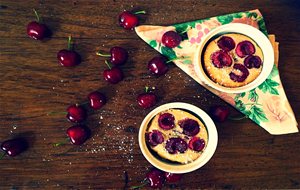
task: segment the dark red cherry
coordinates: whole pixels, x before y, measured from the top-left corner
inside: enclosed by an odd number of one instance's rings
[[[66,116],[69,121],[77,123],[83,122],[86,119],[87,115],[85,110],[82,106],[75,104],[70,106],[67,109],[67,114]]]
[[[175,127],[175,122],[174,124],[175,119],[173,115],[169,113],[163,113],[162,115],[161,113],[158,119],[158,121],[159,127],[165,130],[169,130]]]
[[[243,41],[239,43],[238,43],[236,48],[235,51],[238,56],[242,58],[248,55],[251,55],[255,53],[255,48],[253,44],[249,41],[245,40],[247,41]]]
[[[229,108],[226,106],[216,105],[218,106],[214,106],[210,108],[209,113],[213,120],[219,122],[224,122],[228,117],[230,113]]]
[[[37,18],[37,21],[33,21],[28,24],[27,27],[27,32],[28,36],[36,40],[41,40],[45,38],[50,36],[51,34],[51,32],[47,26],[41,22],[41,19],[35,9],[34,12]]]
[[[157,98],[155,94],[150,92],[145,92],[147,93],[143,93],[139,95],[138,94],[137,101],[140,107],[147,109],[148,108],[152,107],[156,104],[157,100]]]
[[[168,183],[175,183],[181,180],[181,179],[183,175],[184,174],[176,174],[168,172],[166,172],[164,173],[165,181]]]
[[[249,74],[249,71],[248,70],[244,65],[240,64],[234,64],[233,69],[236,69],[231,72],[230,73],[229,75],[231,80],[233,80],[235,82],[241,82],[245,81]]]
[[[26,140],[22,138],[17,138],[13,139],[7,140],[1,143],[1,149],[8,155],[12,157],[16,156],[24,151],[28,148],[28,144]]]
[[[66,132],[72,144],[76,145],[80,145],[84,143],[89,137],[90,133],[89,129],[86,126],[82,125],[75,125],[69,128],[68,128]]]
[[[147,141],[149,145],[154,146],[155,146],[159,144],[163,143],[164,139],[163,135],[160,131],[156,130],[151,131],[153,132],[147,133],[146,134],[146,141]]]
[[[111,67],[110,65],[106,60],[106,63],[108,66],[110,68],[103,71],[103,76],[106,81],[112,84],[116,84],[123,80],[124,76],[122,70],[120,68],[116,67]]]
[[[132,13],[128,11],[126,11],[122,12],[119,16],[119,25],[124,28],[128,30],[130,30],[137,26],[139,24],[139,20],[138,19],[137,14],[145,14],[145,11],[140,11],[133,13]]]
[[[217,42],[218,47],[223,50],[226,51],[230,51],[235,48],[235,44],[234,40],[230,37],[226,36],[222,36]]]
[[[178,46],[182,40],[181,36],[178,33],[174,31],[169,31],[165,33],[164,33],[162,37],[162,44],[167,47],[172,48],[174,48]]]
[[[162,171],[155,168],[152,169],[146,174],[146,178],[149,186],[152,188],[162,188],[164,180],[164,173]]]
[[[114,64],[115,65],[121,65],[125,63],[127,61],[128,57],[128,53],[125,49],[121,47],[115,46],[110,49],[110,54],[102,54],[101,52],[97,52],[96,54],[103,57],[110,57],[110,63]]]
[[[183,127],[183,133],[186,135],[190,136],[194,136],[198,134],[200,130],[200,127],[197,121],[192,119],[187,118],[179,121],[179,125],[182,129]]]
[[[178,153],[176,152],[183,153],[187,150],[188,146],[186,142],[182,139],[178,137],[174,137],[170,138],[166,143],[166,146],[165,147],[168,152],[168,153],[173,154]]]
[[[81,60],[81,56],[75,51],[73,49],[73,45],[71,43],[71,36],[69,36],[68,41],[68,49],[66,49],[60,50],[57,54],[57,58],[59,62],[62,66],[69,67],[75,66],[79,64],[80,64]]]
[[[167,60],[166,58],[161,56],[156,56],[158,57],[155,57],[149,61],[148,66],[148,70],[153,74],[157,76],[160,76],[165,74],[168,70],[168,66],[166,64]]]
[[[244,60],[244,64],[248,69],[255,68],[260,68],[261,64],[262,66],[262,62],[260,58],[261,57],[251,55],[245,58],[247,59]]]
[[[94,108],[92,109],[97,110],[101,108],[105,105],[106,101],[106,99],[105,95],[97,91],[93,91],[95,92],[91,92],[88,96],[89,101],[91,108]]]
[[[218,68],[228,67],[232,65],[232,59],[228,53],[222,50],[220,50],[215,52],[211,55],[211,59],[214,66]]]
[[[196,152],[202,151],[205,146],[205,142],[204,140],[199,138],[200,137],[191,137],[193,138],[189,141],[188,146],[191,150],[198,151]]]

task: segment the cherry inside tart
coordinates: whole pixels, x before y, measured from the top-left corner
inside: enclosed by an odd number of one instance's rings
[[[180,109],[171,109],[164,111],[157,114],[148,125],[147,131],[145,135],[147,145],[162,158],[170,161],[177,162],[182,164],[186,164],[192,162],[200,157],[207,144],[208,140],[208,135],[206,127],[203,124],[200,119],[188,112]]]
[[[204,51],[204,55],[202,59],[204,69],[210,79],[219,84],[225,87],[234,88],[243,86],[251,82],[257,78],[262,70],[263,62],[263,54],[261,48],[250,38],[244,35],[235,33],[228,33],[220,36],[210,41],[206,47]]]

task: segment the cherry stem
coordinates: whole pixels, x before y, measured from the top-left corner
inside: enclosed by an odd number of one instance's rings
[[[236,117],[230,117],[229,115],[228,119],[231,120],[235,121],[242,120],[248,118],[248,116],[244,115],[246,116]]]
[[[146,11],[142,10],[135,12],[133,13],[135,14],[146,14]]]
[[[34,12],[37,19],[37,22],[41,23],[39,22],[41,22],[41,18],[35,9],[33,9]]]
[[[147,86],[145,86],[145,92],[148,93],[149,91],[149,87]]]
[[[68,50],[72,50],[73,46],[72,41],[72,37],[70,35],[68,38]]]
[[[182,57],[177,57],[167,61],[166,63],[169,63],[175,60],[178,60],[190,58],[189,56],[180,56]]]
[[[111,55],[109,54],[103,54],[99,51],[95,53],[97,54],[96,55],[103,57],[111,57]]]
[[[105,62],[105,63],[108,67],[110,70],[112,68],[110,64],[106,59]]]
[[[2,160],[6,154],[6,152],[3,152],[0,156],[0,160]]]
[[[64,139],[66,140],[53,144],[54,147],[56,147],[66,144],[69,140],[69,138]]]
[[[56,112],[55,111],[47,113],[47,115],[57,115],[60,114],[58,115],[67,114],[67,112]]]
[[[143,187],[148,184],[148,181],[144,180],[142,184],[140,185],[134,186],[132,186],[128,189],[137,189]]]

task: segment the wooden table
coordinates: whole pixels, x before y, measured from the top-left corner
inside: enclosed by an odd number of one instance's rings
[[[280,44],[280,62],[279,69],[286,92],[298,122],[300,121],[300,66],[299,62],[300,58],[300,6],[298,1],[257,1],[253,3],[246,1],[174,1],[170,0],[158,1],[34,1],[8,1],[0,0],[0,50],[1,54],[0,79],[0,129],[0,142],[21,134],[29,140],[30,148],[25,152],[14,158],[6,157],[0,161],[0,189],[102,189],[113,188],[120,189],[124,187],[124,171],[128,174],[129,186],[138,184],[151,166],[143,156],[138,145],[138,129],[143,119],[151,109],[142,110],[136,103],[136,96],[143,91],[144,86],[154,86],[159,97],[158,106],[168,102],[179,101],[191,103],[207,111],[210,106],[218,104],[225,105],[223,101],[209,92],[199,85],[177,67],[172,66],[166,75],[158,78],[150,75],[146,67],[147,62],[158,53],[145,44],[133,31],[126,31],[118,26],[118,14],[125,9],[132,10],[146,9],[148,15],[142,16],[141,24],[166,25],[214,16],[227,13],[259,8],[265,18],[268,31],[275,34]],[[299,133],[279,136],[272,136],[248,119],[241,121],[218,123],[219,143],[215,155],[205,166],[194,172],[185,174],[181,182],[172,187],[191,189],[199,188],[300,188],[300,137]],[[87,125],[92,129],[92,136],[83,146],[66,145],[53,148],[54,143],[62,141],[66,138],[65,130],[72,125],[63,114],[49,115],[50,112],[63,112],[69,104],[85,102],[87,94],[95,90],[99,90],[107,95],[108,103],[99,111],[89,110]],[[94,55],[97,50],[108,51],[111,46],[124,46],[129,51],[130,59],[122,68],[125,74],[125,80],[116,85],[111,85],[103,80],[102,73],[105,68],[104,59]],[[66,48],[68,34],[75,38],[76,48],[84,60],[79,66],[72,68],[64,68],[57,64],[56,53],[61,49]],[[30,39],[26,33],[26,24],[35,19],[32,8],[37,9],[53,32],[52,38],[42,42]],[[234,109],[230,108],[233,114],[239,114]]]

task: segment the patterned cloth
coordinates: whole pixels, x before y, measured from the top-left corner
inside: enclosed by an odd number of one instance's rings
[[[178,59],[173,61],[175,64],[200,84],[240,111],[253,121],[266,130],[271,134],[276,135],[292,133],[298,132],[297,123],[294,114],[288,101],[282,85],[276,64],[275,64],[271,73],[265,81],[256,88],[244,93],[235,94],[220,92],[208,86],[201,81],[195,71],[194,64],[194,55],[199,44],[206,34],[213,29],[219,26],[230,23],[242,23],[250,25],[257,28],[268,36],[264,20],[258,9],[250,11],[235,13],[178,24],[170,26],[155,26],[143,25],[135,28],[136,34],[152,47],[168,58],[173,60],[179,57],[184,57],[184,59]],[[171,30],[176,31],[179,33],[187,32],[185,37],[178,47],[172,48],[165,47],[161,43],[162,36],[165,32]]]

